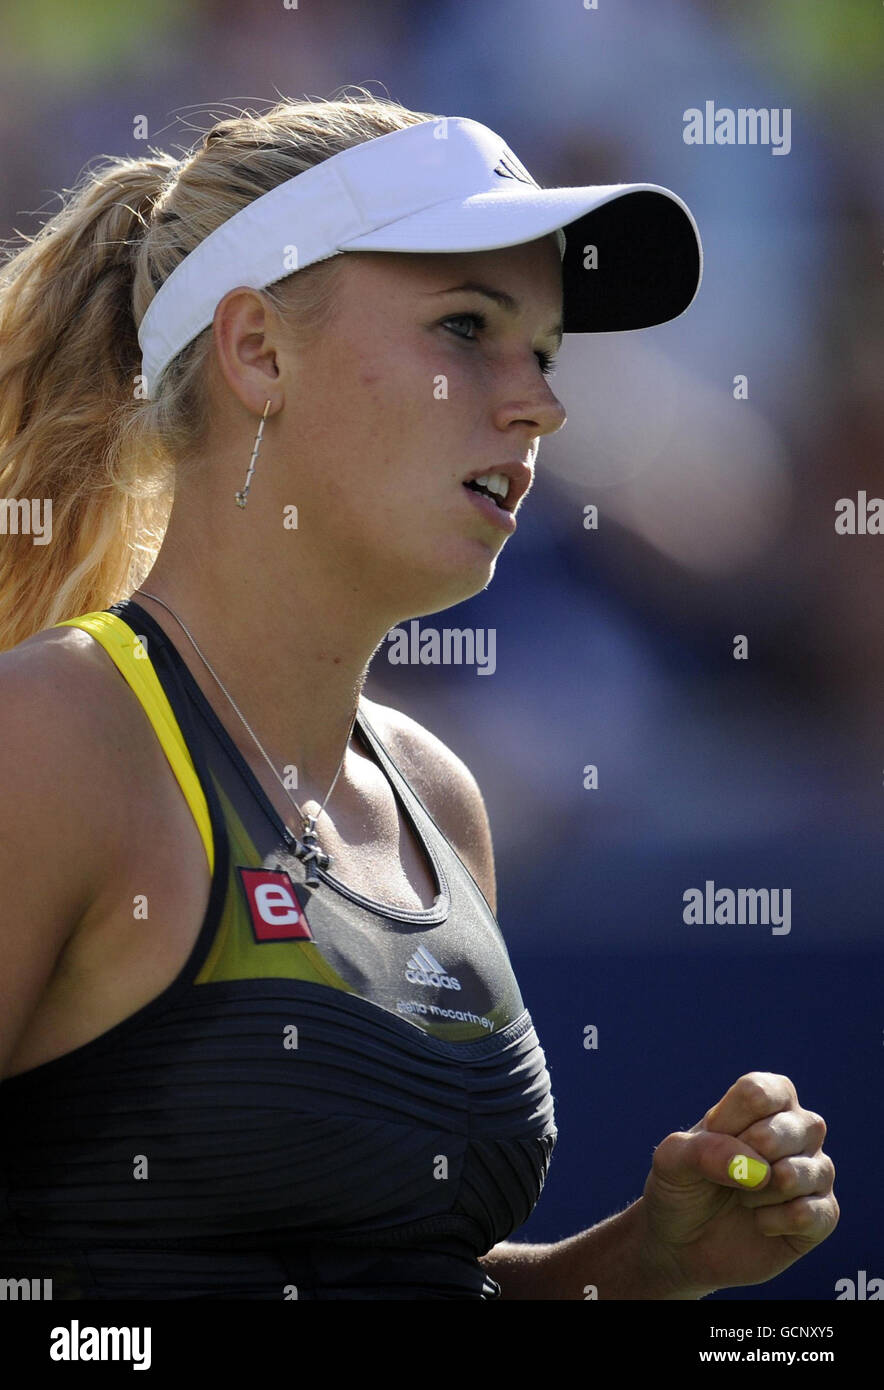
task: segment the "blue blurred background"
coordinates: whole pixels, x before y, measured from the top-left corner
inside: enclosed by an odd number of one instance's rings
[[[671,1130],[691,1127],[741,1073],[755,1068],[789,1074],[804,1105],[825,1115],[843,1217],[830,1240],[773,1282],[713,1297],[833,1300],[838,1278],[884,1277],[884,1199],[873,1174],[882,1145],[882,888],[884,537],[835,534],[836,500],[882,492],[882,143],[877,137],[882,14],[860,0],[745,0],[737,7],[704,0],[600,0],[594,11],[575,0],[497,0],[302,4],[177,0],[123,8],[108,0],[32,0],[4,13],[0,92],[0,235],[35,231],[93,155],[186,150],[215,117],[359,83],[421,111],[474,117],[496,129],[542,184],[648,181],[674,188],[694,211],[705,243],[705,276],[698,299],[683,318],[643,333],[567,337],[552,385],[570,413],[566,429],[541,444],[536,485],[486,592],[420,626],[495,628],[498,666],[492,679],[467,666],[391,666],[380,649],[365,693],[405,710],[447,742],[474,771],[486,799],[496,845],[500,923],[551,1068],[560,1135],[543,1199],[517,1238],[554,1241],[601,1220],[640,1194],[655,1145]],[[682,893],[710,879],[718,886],[791,888],[793,929],[684,925]],[[683,113],[705,104],[791,109],[791,148],[685,145]],[[733,660],[734,634],[749,637],[749,660]],[[585,505],[599,507],[598,530],[583,529]],[[148,116],[148,142],[132,138],[138,115]],[[583,1048],[585,1025],[598,1026],[598,1049]],[[598,765],[598,789],[583,788],[586,765]],[[748,399],[734,399],[736,375],[748,377]]]

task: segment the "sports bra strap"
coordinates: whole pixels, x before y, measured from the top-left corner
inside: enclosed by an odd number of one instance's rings
[[[140,638],[119,616],[106,611],[97,611],[57,623],[54,627],[71,626],[83,629],[102,645],[136,695],[152,725],[192,812],[201,836],[207,856],[210,873],[214,874],[214,845],[208,806],[186,743],[168,700]]]

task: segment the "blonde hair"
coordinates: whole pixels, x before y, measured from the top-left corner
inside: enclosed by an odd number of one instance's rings
[[[208,423],[208,358],[212,345],[211,325],[181,351],[160,377],[155,401],[143,398],[138,327],[154,295],[177,265],[201,240],[252,200],[308,168],[353,145],[433,117],[357,87],[337,99],[281,100],[262,115],[245,112],[218,121],[182,161],[158,151],[140,159],[101,156],[98,167],[83,174],[62,209],[19,249],[6,250],[0,276],[0,499],[51,499],[52,541],[41,546],[28,534],[0,535],[0,652],[65,618],[108,607],[138,587],[154,563],[170,515],[176,470],[206,436]],[[286,277],[262,292],[290,318],[297,337],[317,331],[332,310],[337,256]]]

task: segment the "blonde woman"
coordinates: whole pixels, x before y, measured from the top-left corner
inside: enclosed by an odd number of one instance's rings
[[[642,1197],[600,1225],[548,1246],[509,1243],[540,1197],[556,1137],[549,1072],[497,925],[493,852],[483,800],[469,769],[427,729],[361,695],[371,657],[393,624],[461,602],[487,585],[533,478],[539,441],[566,421],[546,375],[563,333],[647,327],[685,311],[700,283],[700,242],[682,200],[653,184],[542,190],[500,136],[474,120],[415,112],[361,91],[340,100],[289,102],[219,122],[186,158],[109,159],[83,179],[57,215],[8,259],[0,288],[0,491],[21,524],[0,543],[0,884],[0,1122],[2,1275],[51,1278],[54,1298],[698,1298],[718,1287],[767,1281],[829,1235],[838,1218],[822,1118],[802,1107],[788,1078],[755,1071],[740,1077],[694,1128],[661,1141]],[[41,506],[52,524],[41,538],[26,528]]]

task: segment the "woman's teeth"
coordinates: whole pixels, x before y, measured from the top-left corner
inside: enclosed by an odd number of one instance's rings
[[[466,485],[475,489],[484,491],[492,496],[498,505],[502,505],[509,491],[510,481],[505,475],[499,474],[483,475],[475,479],[470,480]]]

